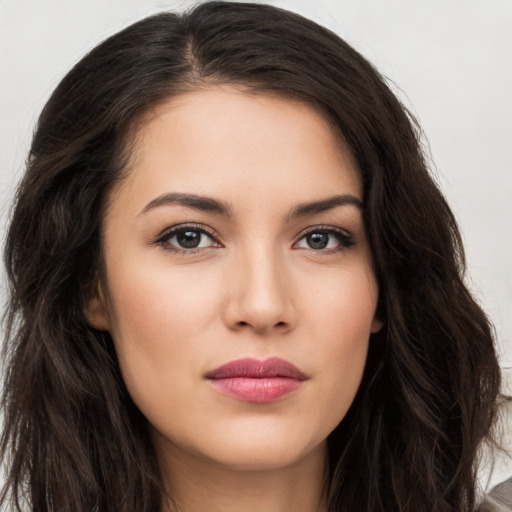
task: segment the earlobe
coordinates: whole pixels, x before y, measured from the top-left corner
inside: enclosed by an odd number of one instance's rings
[[[101,284],[98,281],[93,287],[87,303],[85,315],[90,326],[98,330],[107,331],[110,329],[110,325],[105,298]]]
[[[384,324],[385,323],[381,320],[376,316],[375,316],[372,321],[371,328],[371,333],[374,334],[378,333],[382,328]]]

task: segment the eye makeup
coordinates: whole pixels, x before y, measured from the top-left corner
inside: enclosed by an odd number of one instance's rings
[[[218,241],[218,237],[214,232],[203,225],[190,223],[169,227],[155,240],[154,244],[174,253],[186,255],[192,255],[213,248],[223,248],[222,244]],[[327,225],[320,225],[310,228],[300,236],[298,241],[294,243],[293,247],[303,250],[310,250],[318,254],[331,254],[341,252],[357,244],[355,238],[349,231],[336,227]],[[214,244],[206,245],[205,238],[211,240]],[[295,247],[301,242],[305,242],[306,246]]]

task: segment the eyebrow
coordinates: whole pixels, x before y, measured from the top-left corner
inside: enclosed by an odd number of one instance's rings
[[[144,214],[151,210],[164,205],[172,205],[176,204],[202,211],[214,213],[231,219],[234,215],[233,209],[229,203],[209,197],[194,194],[178,193],[166,193],[149,202],[140,213],[139,216]],[[344,194],[340,195],[335,195],[322,200],[300,203],[293,207],[285,217],[286,221],[327,211],[336,207],[350,205],[362,210],[364,205],[359,198],[350,194]]]

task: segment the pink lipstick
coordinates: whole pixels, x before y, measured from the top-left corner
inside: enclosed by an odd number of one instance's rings
[[[273,402],[299,388],[308,377],[294,365],[280,358],[274,357],[261,361],[250,358],[235,360],[209,372],[205,376],[217,390],[224,394],[247,402],[260,403]]]

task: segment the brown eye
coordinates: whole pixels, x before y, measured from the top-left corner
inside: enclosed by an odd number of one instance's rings
[[[326,248],[329,243],[329,239],[330,235],[326,233],[311,233],[306,236],[306,239],[311,248],[316,249],[322,249]]]
[[[310,231],[303,236],[299,242],[299,248],[311,249],[317,251],[332,252],[336,252],[345,248],[355,245],[355,241],[352,235],[345,231],[338,228],[331,227],[327,228],[318,228]]]
[[[183,248],[195,248],[199,246],[201,242],[203,235],[199,230],[181,230],[176,232],[176,241],[178,245]]]
[[[156,243],[163,246],[165,249],[180,253],[193,253],[201,249],[205,249],[219,245],[213,236],[204,229],[193,226],[181,226],[170,229],[157,239]]]

